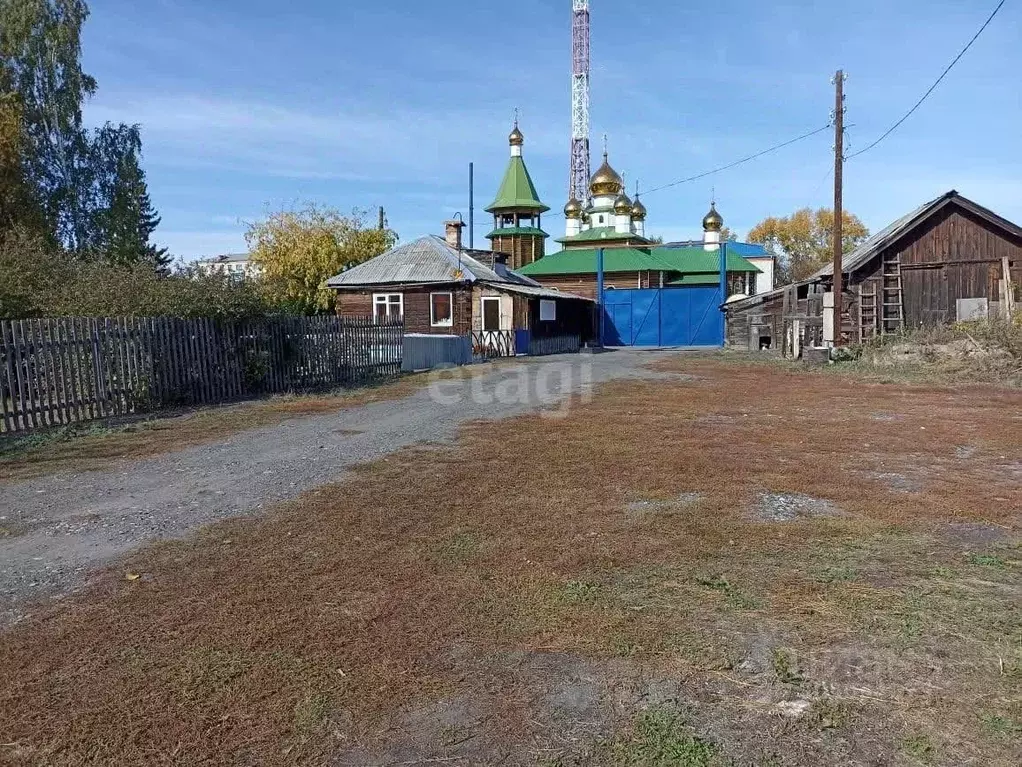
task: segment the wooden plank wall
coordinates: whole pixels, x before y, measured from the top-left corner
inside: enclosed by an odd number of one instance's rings
[[[240,322],[221,322],[209,319],[141,318],[77,318],[0,320],[0,433],[14,433],[183,405],[208,405],[263,395],[353,385],[400,372],[404,326],[399,322],[376,324],[373,319],[328,316],[274,318]]]

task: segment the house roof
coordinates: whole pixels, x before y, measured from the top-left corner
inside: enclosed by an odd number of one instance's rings
[[[729,252],[732,252],[744,258],[754,258],[775,257],[767,249],[764,245],[757,243],[746,243],[734,241],[727,241],[726,244]],[[703,247],[703,240],[692,240],[667,243],[661,247],[668,248],[680,248]]]
[[[491,267],[483,263],[482,258],[494,259],[491,251],[460,251],[448,244],[444,238],[430,235],[396,247],[372,259],[330,278],[326,283],[328,287],[339,289],[354,289],[382,285],[398,285],[447,284],[463,282],[485,284],[496,289],[537,297],[588,300],[571,294],[544,288],[534,280],[496,264]],[[478,259],[471,253],[478,253]]]
[[[604,250],[604,273],[613,273],[639,271],[655,271],[678,272],[685,274],[700,273],[719,275],[719,255],[714,252],[707,252],[701,246],[684,248],[609,248]],[[538,276],[572,274],[592,274],[597,272],[597,249],[571,249],[549,255],[521,269],[521,273],[527,276]],[[728,248],[727,271],[732,272],[759,272],[758,267],[733,252]]]
[[[952,190],[928,202],[894,222],[868,239],[849,254],[844,255],[842,266],[842,272],[851,273],[865,264],[883,250],[914,228],[923,221],[947,206],[954,204],[976,215],[997,227],[1007,231],[1022,240],[1022,228]],[[833,276],[833,264],[827,264],[813,275],[812,279]]]
[[[240,254],[225,254],[197,260],[197,263],[204,264],[229,263],[244,263],[251,260],[250,254],[246,253]]]
[[[550,209],[540,201],[537,191],[522,157],[518,156],[512,156],[495,200],[485,209],[491,213],[499,211],[521,209],[540,212],[545,212]]]

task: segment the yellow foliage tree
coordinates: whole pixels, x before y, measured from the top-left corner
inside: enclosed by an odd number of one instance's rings
[[[807,278],[831,260],[833,253],[834,211],[830,209],[816,209],[804,208],[787,217],[768,217],[749,232],[749,242],[765,244],[783,259],[781,281],[795,281]],[[857,216],[844,210],[842,236],[844,253],[850,252],[869,236],[869,230]]]
[[[325,287],[325,280],[382,253],[397,243],[397,234],[391,230],[368,226],[369,218],[367,211],[355,210],[348,217],[332,209],[310,205],[300,210],[273,213],[266,220],[250,225],[246,238],[253,262],[261,268],[260,282],[267,299],[273,304],[290,312],[312,314],[331,311],[334,306],[334,293]]]

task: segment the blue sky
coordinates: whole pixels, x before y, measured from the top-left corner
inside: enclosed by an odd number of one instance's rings
[[[516,3],[300,0],[94,0],[84,39],[84,63],[101,88],[86,110],[86,120],[141,123],[150,189],[164,221],[155,238],[183,258],[244,250],[244,225],[274,210],[311,201],[347,210],[382,205],[403,240],[442,230],[442,221],[457,211],[467,214],[467,164],[476,162],[477,247],[488,230],[485,212],[508,159],[506,138],[515,106],[521,110],[526,158],[542,198],[558,212],[566,198],[570,118],[570,0],[520,0]],[[832,71],[847,70],[848,152],[863,148],[911,106],[987,17],[996,0],[860,0],[854,3],[727,0],[701,4],[655,0],[634,4],[593,0],[593,155],[607,132],[612,165],[649,189],[710,169],[826,124],[833,106]],[[1022,70],[1022,3],[1010,0],[979,41],[917,113],[882,145],[846,165],[846,205],[874,230],[952,187],[1013,220],[1022,222],[1022,106],[1016,74]],[[725,221],[742,235],[763,217],[832,204],[832,135],[824,133],[750,164],[646,197],[649,233],[673,239],[699,236],[713,186]],[[556,236],[563,234],[563,220],[551,217],[545,228]]]

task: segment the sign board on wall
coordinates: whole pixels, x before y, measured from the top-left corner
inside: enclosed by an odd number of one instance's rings
[[[556,301],[552,300],[540,300],[540,321],[556,321]]]

